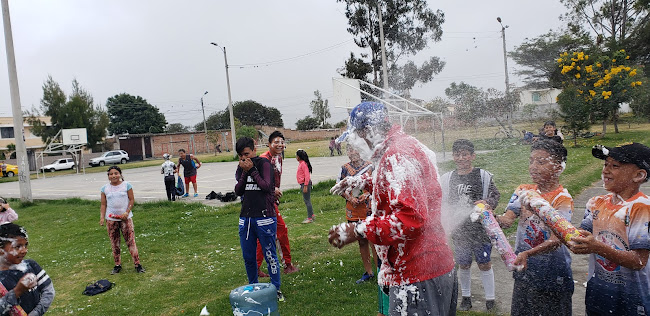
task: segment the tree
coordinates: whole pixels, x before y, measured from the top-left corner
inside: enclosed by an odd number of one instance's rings
[[[440,60],[438,57],[430,57],[430,60],[424,62],[420,68],[412,61],[408,61],[405,65],[401,66],[394,64],[389,68],[389,79],[392,87],[398,91],[408,95],[408,90],[414,87],[417,82],[424,83],[428,82],[433,79],[433,75],[440,73],[445,66],[445,62]]]
[[[589,118],[591,107],[584,97],[574,85],[565,87],[558,97],[557,101],[560,107],[561,112],[561,116],[564,120],[567,126],[568,130],[572,132],[574,136],[574,146],[577,146],[577,137],[583,130],[588,130],[590,125]]]
[[[451,99],[455,104],[455,114],[456,118],[465,123],[475,125],[482,113],[486,113],[485,98],[485,93],[481,89],[462,82],[459,84],[452,82],[449,87],[445,89],[445,93],[449,99]]]
[[[43,95],[40,110],[34,108],[26,119],[33,127],[32,131],[34,135],[41,136],[43,142],[49,142],[61,129],[74,128],[87,128],[88,147],[94,147],[101,142],[106,135],[106,130],[109,123],[108,115],[99,106],[95,107],[93,98],[88,92],[81,88],[76,78],[72,82],[72,93],[66,98],[64,93],[59,84],[54,81],[50,75],[43,85]],[[45,122],[41,121],[38,117],[42,115],[50,116],[51,126],[47,126]]]
[[[328,104],[328,100],[323,100],[320,91],[316,90],[314,93],[315,99],[311,101],[310,106],[313,115],[319,122],[319,126],[325,129],[326,120],[331,117]]]
[[[615,128],[615,132],[618,133],[617,121],[620,104],[630,102],[635,94],[634,90],[639,89],[643,84],[643,75],[641,69],[630,65],[629,57],[623,49],[610,54],[603,54],[599,56],[591,56],[582,52],[563,53],[556,61],[564,78],[563,84],[564,88],[575,88],[577,92],[590,106],[590,113],[597,113],[603,120],[603,135],[606,135],[606,122],[608,118],[612,118]]]
[[[167,133],[174,133],[189,132],[189,126],[184,126],[183,124],[179,123],[171,123],[166,126],[165,131]]]
[[[307,116],[302,119],[300,119],[296,122],[296,126],[298,130],[310,130],[318,128],[320,124],[320,122],[317,118],[309,116]]]
[[[236,130],[236,134],[238,138],[243,137],[249,137],[253,139],[258,139],[259,132],[258,134],[258,132],[254,127],[245,125],[240,127],[240,128]]]
[[[635,89],[634,95],[630,104],[630,106],[636,116],[643,117],[650,120],[650,89]],[[650,82],[647,77],[642,79],[641,78],[641,82]]]
[[[429,110],[433,112],[438,113],[448,114],[449,112],[448,108],[452,105],[451,104],[448,100],[441,97],[435,97],[435,98],[425,104],[424,107]]]
[[[339,129],[344,127],[347,126],[347,120],[344,120],[340,121],[335,124],[334,123],[334,128],[339,128]]]
[[[252,100],[248,100],[244,101],[238,101],[233,104],[233,115],[240,120],[242,124],[251,126],[260,125],[278,127],[283,127],[282,114],[276,108],[263,106],[262,104]]]
[[[379,4],[382,3],[381,8],[385,41],[386,54],[390,64],[389,69],[398,63],[401,57],[413,55],[427,47],[429,41],[437,42],[441,40],[442,32],[441,26],[444,22],[444,13],[440,10],[432,11],[425,0],[388,0],[379,2],[375,0],[336,0],[346,4],[346,16],[348,20],[348,32],[354,36],[357,47],[370,49],[370,64],[373,70],[373,84],[381,85],[379,74],[381,70],[381,51],[378,13],[377,9]]]
[[[363,80],[364,81],[368,81],[367,78],[368,74],[372,73],[373,71],[372,65],[361,58],[356,58],[354,53],[350,52],[350,57],[345,63],[343,69],[339,69],[338,71],[340,75],[347,78]]]
[[[536,89],[547,88],[557,88],[561,87],[562,77],[556,63],[557,56],[566,51],[572,51],[585,50],[591,45],[591,41],[588,36],[584,33],[576,35],[569,33],[563,33],[551,31],[532,39],[527,39],[508,54],[522,69],[515,70],[516,75],[523,77],[528,87]]]
[[[143,98],[139,96],[134,96],[124,93],[107,98],[106,106],[110,120],[108,128],[109,132],[116,135],[122,134],[162,133],[165,129],[167,122],[164,116],[157,107],[150,104]]]
[[[563,17],[563,18],[573,30],[585,28],[594,33],[599,43],[603,43],[611,51],[617,51],[623,48],[623,44],[627,41],[629,37],[640,29],[646,26],[649,21],[650,7],[647,0],[560,0],[569,10]]]

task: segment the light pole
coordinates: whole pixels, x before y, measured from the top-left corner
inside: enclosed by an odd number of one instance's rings
[[[19,188],[21,201],[26,202],[26,201],[33,202],[30,178],[28,160],[24,136],[23,120],[22,113],[17,73],[12,33],[8,0],[1,0],[1,2],[6,50],[6,55],[8,68],[10,95],[12,109],[15,141],[16,143],[16,155],[18,168]]]
[[[497,20],[500,24],[502,28],[501,31],[502,34],[503,48],[504,65],[505,71],[505,86],[506,98],[510,97],[509,96],[509,80],[508,73],[507,58],[506,43],[505,30],[508,26],[504,26],[502,23],[502,19],[499,17],[497,17]],[[510,104],[509,107],[508,125],[512,130],[512,123],[511,121],[513,114],[512,104]]]
[[[223,51],[226,76],[229,103],[228,103],[230,118],[232,144],[234,154],[236,157],[236,152],[235,148],[236,144],[236,139],[234,119],[233,109],[232,102],[230,85],[229,76],[228,65],[227,60],[226,47],[220,47],[216,42],[209,43],[219,48]]]
[[[203,98],[207,93],[208,95],[208,91],[205,91],[201,98],[201,104],[204,122],[203,121],[205,137],[206,148],[206,152],[209,152],[208,141],[208,136],[206,120],[205,114],[203,100]]]

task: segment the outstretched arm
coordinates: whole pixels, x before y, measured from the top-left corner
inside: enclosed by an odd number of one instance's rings
[[[571,239],[575,244],[570,246],[571,251],[577,254],[597,254],[620,265],[633,270],[640,270],[644,268],[648,261],[650,250],[646,249],[617,250],[598,240],[589,231],[580,229],[579,232],[582,234]]]

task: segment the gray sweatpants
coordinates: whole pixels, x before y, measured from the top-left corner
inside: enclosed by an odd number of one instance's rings
[[[399,286],[391,286],[389,292],[390,305],[389,310],[391,316],[413,315],[426,315],[439,316],[456,315],[456,310],[458,291],[458,285],[455,267],[452,271],[435,278],[416,283]]]
[[[307,193],[303,193],[304,185],[305,184],[301,184],[301,192],[303,196],[303,199],[307,209],[307,217],[312,219],[313,215],[313,209],[310,197],[312,188],[312,183],[310,180],[310,182],[307,189]]]

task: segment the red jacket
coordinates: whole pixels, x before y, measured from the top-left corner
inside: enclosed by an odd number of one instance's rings
[[[388,133],[385,141],[376,149],[372,160],[376,162],[370,189],[372,193],[372,206],[373,214],[360,224],[358,229],[364,232],[368,240],[377,246],[377,253],[382,262],[378,278],[379,284],[391,286],[410,284],[431,279],[449,272],[453,269],[454,261],[452,252],[447,243],[444,230],[441,224],[441,189],[435,164],[435,154],[414,138],[403,133],[399,126],[394,126]]]

